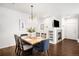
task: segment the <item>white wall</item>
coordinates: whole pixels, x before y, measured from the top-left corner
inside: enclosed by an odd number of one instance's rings
[[[6,8],[2,7],[0,7],[0,48],[8,47],[11,46],[15,45],[15,41],[14,34],[26,33],[27,32],[27,28],[32,26],[36,28],[37,31],[38,23],[37,18],[34,18],[34,20],[32,22],[30,18],[29,20],[30,15],[25,13],[20,12]],[[23,29],[22,27],[22,22],[24,27]],[[20,22],[19,23],[19,21],[20,21]]]
[[[47,26],[47,30],[53,30],[54,26],[53,28],[53,20],[58,20],[59,21],[60,29],[61,27],[61,19],[59,19],[54,17],[50,17],[43,20],[45,21],[43,22],[45,26],[45,30]]]
[[[26,26],[25,27],[26,29],[29,25],[29,18],[28,14],[26,14],[13,10],[11,10],[7,8],[0,7],[0,48],[8,47],[11,46],[15,45],[15,41],[14,36],[15,33],[20,33],[18,32],[22,29],[19,29],[19,20],[23,20],[23,23],[24,21]],[[21,26],[20,25],[20,27],[21,27]]]

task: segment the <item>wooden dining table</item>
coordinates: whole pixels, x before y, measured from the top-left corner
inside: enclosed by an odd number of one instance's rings
[[[32,45],[34,45],[41,42],[42,41],[47,39],[40,37],[28,37],[24,36],[22,37],[21,37],[23,41],[24,41]]]

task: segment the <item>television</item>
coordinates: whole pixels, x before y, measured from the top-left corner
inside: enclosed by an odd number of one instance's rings
[[[54,20],[53,25],[55,27],[59,27],[59,21],[58,20]]]

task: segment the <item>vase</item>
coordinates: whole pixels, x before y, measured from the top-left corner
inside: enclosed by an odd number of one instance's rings
[[[31,33],[29,33],[29,37],[35,37],[35,32]]]

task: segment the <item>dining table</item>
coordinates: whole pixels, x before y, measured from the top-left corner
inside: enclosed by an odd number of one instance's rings
[[[34,45],[41,42],[42,41],[47,40],[45,38],[39,37],[30,37],[25,36],[21,37],[23,41],[24,41],[32,45]]]
[[[46,40],[48,40],[48,39],[40,37],[33,37],[23,36],[21,37],[24,42],[28,43],[33,46],[32,54],[35,54],[35,50],[40,50],[41,51],[47,49],[49,49],[47,47],[48,45],[47,44],[43,46],[45,47],[43,48],[44,47],[39,44],[43,42]],[[40,47],[40,48],[39,49],[39,47]],[[43,50],[41,50],[41,49],[42,49]],[[46,51],[47,51],[48,50],[46,50]],[[33,51],[34,51],[34,52],[33,53]]]

